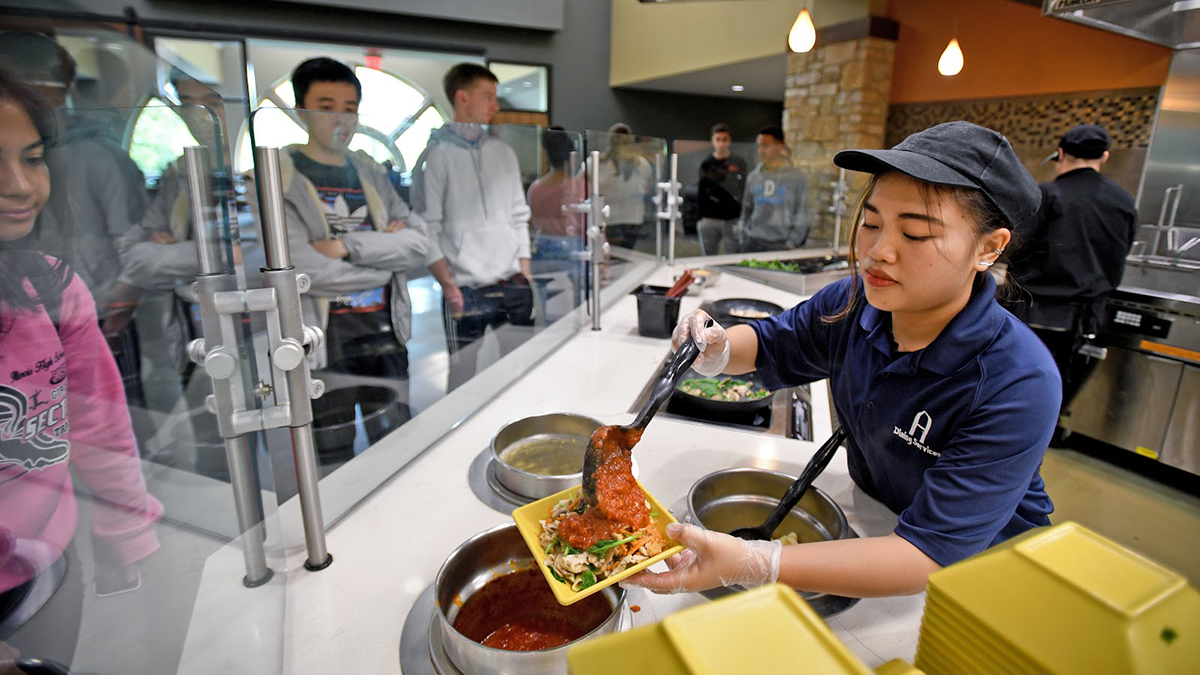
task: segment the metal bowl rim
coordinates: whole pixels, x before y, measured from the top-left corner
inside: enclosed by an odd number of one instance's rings
[[[537,480],[562,479],[568,478],[582,480],[582,471],[571,474],[555,474],[551,475],[531,473],[515,467],[502,460],[496,446],[497,439],[502,432],[512,425],[522,421],[558,415],[574,417],[596,422],[598,428],[605,425],[601,422],[589,416],[577,413],[561,412],[553,412],[527,416],[514,419],[502,425],[489,442],[489,446],[492,458],[496,463],[503,466],[505,470]]]
[[[751,474],[763,474],[770,475],[784,479],[790,484],[795,482],[799,478],[779,471],[749,467],[733,467],[715,471],[708,474],[695,481],[688,491],[686,505],[689,514],[697,520],[696,525],[703,527],[703,524],[699,522],[699,517],[693,508],[695,491],[700,484],[714,476],[721,475],[746,473]],[[845,524],[845,530],[850,531],[851,527],[842,507],[825,492],[815,485],[810,485],[809,490],[817,493],[836,508],[840,521]],[[798,503],[793,509],[800,507]]]
[[[523,651],[502,650],[484,645],[465,636],[450,623],[445,611],[437,601],[438,591],[441,586],[446,565],[463,549],[478,539],[509,528],[517,529],[516,522],[501,524],[475,534],[464,541],[447,556],[435,577],[433,604],[441,625],[458,637],[469,642],[475,647],[506,655],[537,654],[549,654],[561,649],[566,649],[592,636],[615,617],[619,620],[620,613],[627,601],[627,591],[617,583],[609,587],[614,589],[617,595],[610,614],[600,624],[584,635],[563,645],[543,650]],[[467,598],[463,598],[464,605]]]

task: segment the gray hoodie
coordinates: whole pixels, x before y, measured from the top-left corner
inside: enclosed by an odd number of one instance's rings
[[[349,252],[348,259],[334,259],[317,252],[309,242],[330,238],[323,203],[311,182],[296,170],[290,153],[301,146],[293,145],[280,150],[280,169],[284,193],[285,217],[292,262],[298,272],[309,275],[312,283],[311,289],[302,297],[305,324],[327,328],[329,300],[344,294],[380,287],[391,282],[391,323],[398,340],[404,344],[411,336],[411,303],[407,288],[407,272],[423,269],[430,246],[425,221],[410,211],[388,180],[384,168],[362,151],[351,152],[348,158],[358,173],[375,231],[348,232],[340,236]],[[258,215],[257,191],[251,171],[246,176],[246,194],[253,214]],[[404,220],[407,228],[390,233],[382,231],[392,220]],[[323,348],[313,356],[312,368],[325,367],[326,355]]]
[[[117,239],[142,218],[147,205],[144,177],[135,163],[112,138],[108,128],[85,116],[71,117],[61,142],[46,153],[54,188],[50,202],[40,215],[35,233],[37,246],[47,253],[66,253],[73,270],[82,278],[94,297],[100,318],[106,316],[116,281],[121,271]]]
[[[150,290],[175,290],[189,302],[194,300],[189,286],[200,271],[197,244],[191,237],[190,208],[186,185],[186,175],[181,166],[181,159],[177,159],[168,166],[159,180],[157,194],[140,223],[132,227],[116,243],[121,254],[122,271],[119,280],[127,284]],[[165,245],[149,241],[151,235],[157,232],[170,233],[178,243]]]
[[[470,287],[486,286],[520,273],[519,258],[530,258],[529,218],[530,210],[526,202],[516,155],[507,144],[487,134],[483,127],[448,124],[432,132],[423,158],[414,174],[414,203],[428,227],[431,245],[425,262],[432,263],[444,256],[458,285]],[[453,130],[457,126],[465,133],[476,130],[484,132],[475,140],[467,140]]]
[[[191,333],[189,317],[184,306],[166,301],[166,293],[172,292],[189,304],[195,302],[192,283],[200,272],[197,244],[192,237],[190,211],[185,174],[178,159],[169,165],[159,180],[157,194],[140,222],[127,230],[117,241],[122,266],[119,281],[145,290],[164,294],[163,304],[169,308],[161,317],[162,324],[150,333],[162,335],[168,354],[152,356],[172,359],[176,368],[182,370],[187,363],[186,343]],[[156,232],[170,233],[177,241],[173,244],[159,244],[148,240]],[[150,299],[144,294],[139,302],[146,302]],[[236,218],[236,213],[230,213],[230,218]]]
[[[769,170],[760,162],[747,178],[746,182],[741,219],[745,236],[767,241],[786,243],[797,248],[806,240],[809,227],[809,200],[807,180],[802,170],[786,162],[773,170]]]

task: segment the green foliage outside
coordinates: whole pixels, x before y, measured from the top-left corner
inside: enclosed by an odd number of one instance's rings
[[[184,147],[198,144],[180,116],[172,109],[164,105],[149,105],[139,115],[134,128],[130,151],[130,156],[148,178],[160,176],[168,164],[182,154]]]

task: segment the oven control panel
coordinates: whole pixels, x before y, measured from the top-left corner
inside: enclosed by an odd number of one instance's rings
[[[1172,324],[1172,320],[1151,312],[1147,312],[1126,306],[1110,306],[1108,308],[1108,323],[1107,327],[1110,332],[1129,335],[1134,335],[1164,339],[1168,337]]]

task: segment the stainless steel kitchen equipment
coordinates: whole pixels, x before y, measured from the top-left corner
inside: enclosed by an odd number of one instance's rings
[[[738,467],[713,472],[697,481],[687,494],[685,520],[712,530],[728,532],[738,527],[761,523],[778,504],[796,478],[783,473],[750,467]],[[798,503],[785,517],[777,532],[784,534],[795,532],[799,543],[838,540],[858,537],[847,521],[843,511],[826,493],[815,487],[809,487]],[[823,617],[831,617],[858,603],[858,599],[820,593],[800,593],[815,611]],[[707,591],[703,594],[711,600],[740,590],[740,586]]]
[[[1200,46],[1200,5],[1195,2],[1174,0],[1043,0],[1043,13],[1069,21],[1178,49],[1185,49]]]
[[[673,394],[658,414],[667,417],[704,424],[711,424],[741,429],[747,431],[803,440],[812,440],[813,424],[811,394],[808,384],[775,391],[769,406],[748,408],[730,407],[724,410],[718,410],[712,405],[696,405],[691,396]],[[670,361],[666,359],[636,398],[629,412],[636,413],[649,397],[653,387]],[[703,304],[700,309],[708,309]]]
[[[490,446],[495,475],[504,488],[520,496],[537,499],[549,496],[580,484],[582,480],[582,468],[584,450],[593,432],[601,426],[601,421],[585,416],[569,413],[552,413],[524,418],[510,423],[501,428],[492,439]],[[512,466],[506,462],[506,451],[523,444],[540,444],[546,446],[559,446],[555,450],[578,450],[577,470],[570,473],[550,475],[535,473]]]
[[[804,296],[812,295],[825,286],[849,276],[849,266],[845,257],[831,254],[810,254],[803,257],[780,259],[774,262],[794,264],[798,271],[787,271],[749,267],[741,265],[728,265],[721,268],[725,272]]]
[[[1200,474],[1200,298],[1123,287],[1109,296],[1106,331],[1098,337],[1096,344],[1107,349],[1107,357],[1099,362],[1063,415],[1061,423],[1068,430],[1129,450],[1195,474]]]
[[[578,640],[556,648],[526,652],[507,651],[484,646],[459,633],[453,625],[463,602],[498,575],[511,572],[532,561],[529,550],[515,524],[510,522],[474,535],[452,552],[439,570],[434,584],[436,608],[433,613],[439,643],[456,667],[468,675],[516,675],[530,673],[553,675],[567,675],[566,653],[568,648]],[[615,631],[626,601],[626,591],[615,585],[601,590],[612,608],[611,615],[579,641]]]

